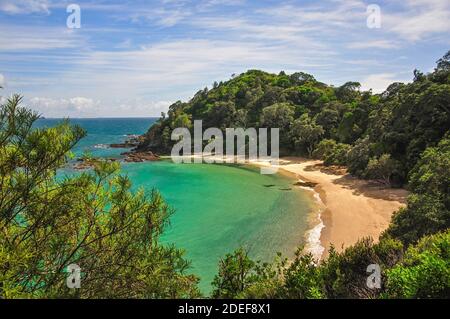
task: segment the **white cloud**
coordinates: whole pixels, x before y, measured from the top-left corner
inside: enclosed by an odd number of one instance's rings
[[[293,43],[302,46],[302,51],[309,51],[312,49],[324,49],[326,45],[322,41],[318,40],[310,35],[307,35],[306,28],[297,25],[292,23],[278,23],[274,21],[260,22],[242,18],[210,17],[200,18],[191,21],[192,25],[208,30],[213,30],[229,37],[234,37],[246,41],[250,40],[257,41],[280,41]]]
[[[206,0],[199,2],[197,5],[197,9],[200,11],[206,11],[211,10],[217,7],[228,6],[241,6],[245,4],[247,0]]]
[[[147,101],[141,98],[137,98],[133,99],[129,99],[118,102],[117,106],[113,106],[113,110],[112,114],[115,116],[124,117],[144,116],[148,117],[155,116],[160,116],[161,112],[167,112],[168,108],[172,103],[171,101]]]
[[[147,10],[139,10],[138,12],[130,14],[130,18],[132,22],[138,22],[144,20],[155,22],[158,26],[167,27],[172,27],[191,15],[192,14],[191,10],[174,8],[170,9],[158,8],[157,9]]]
[[[73,106],[77,111],[84,111],[91,110],[95,108],[99,105],[99,102],[89,98],[81,97],[76,97],[69,99],[69,105]]]
[[[44,27],[12,25],[0,24],[0,28],[3,32],[0,32],[0,51],[21,51],[42,50],[68,48],[79,47],[83,45],[83,39],[75,32],[64,27]]]
[[[30,99],[29,103],[31,108],[47,116],[53,117],[74,116],[80,115],[83,116],[93,116],[97,113],[99,108],[100,102],[93,99],[84,97],[62,98],[57,99],[53,98],[43,97],[35,97]]]
[[[4,75],[0,73],[0,86],[3,87],[5,86],[5,79]]]
[[[49,8],[49,4],[48,0],[0,0],[0,10],[8,14],[20,14],[41,13],[48,14],[50,13]]]
[[[118,99],[111,102],[102,103],[102,101],[84,97],[61,98],[41,97],[33,97],[28,102],[28,106],[34,110],[47,117],[53,117],[57,118],[66,117],[124,117],[159,116],[161,112],[166,112],[172,101],[147,101],[141,98],[127,99],[122,100]]]
[[[427,36],[439,33],[447,33],[447,37],[450,30],[450,1],[446,0],[407,0],[402,2],[404,9],[400,13],[396,13],[382,12],[382,24],[386,26],[388,30],[396,33],[401,37],[407,40],[414,41],[420,40]]]
[[[361,25],[366,23],[366,9],[367,5],[363,2],[358,0],[347,0],[345,1],[325,1],[324,3],[301,7],[290,5],[278,6],[266,9],[259,10],[259,12],[284,21],[290,21],[304,27],[307,26],[312,29],[319,30],[323,30],[327,29],[331,31],[336,27],[343,28],[357,28]]]
[[[366,41],[362,40],[364,41],[355,42],[351,42],[347,47],[351,49],[371,49],[375,48],[384,49],[389,49],[398,48],[399,44],[389,40],[370,40]]]
[[[436,34],[445,34],[450,32],[450,1],[446,0],[404,0],[397,1],[395,11],[392,9],[392,3],[387,3],[381,6],[381,28],[380,32],[387,31],[391,36],[396,35],[405,40],[412,41],[417,41],[429,36]],[[359,0],[339,1],[330,0],[322,3],[309,6],[298,7],[293,5],[278,6],[261,10],[260,12],[276,18],[284,20],[311,30],[321,30],[325,33],[333,33],[347,29],[352,30],[368,31],[366,24],[367,14],[367,3]],[[372,40],[373,48],[393,48],[389,44]],[[358,34],[356,31],[348,34],[350,39]]]
[[[102,100],[108,99],[113,91],[116,96],[135,96],[140,97],[152,95],[163,99],[172,100],[177,96],[181,98],[188,87],[191,94],[197,89],[210,84],[215,80],[226,79],[230,74],[243,72],[249,69],[258,68],[278,72],[282,69],[287,70],[303,70],[311,68],[324,68],[329,65],[323,63],[324,57],[333,55],[328,51],[313,51],[303,50],[302,55],[297,54],[302,50],[301,43],[298,48],[293,46],[288,51],[285,46],[267,45],[257,42],[198,40],[181,40],[171,42],[161,43],[135,50],[109,52],[97,51],[89,53],[81,58],[74,61],[71,69],[60,76],[65,80],[64,85],[67,89],[78,88],[77,92],[72,93],[84,96],[92,93],[92,88],[95,88],[95,93]],[[87,91],[80,91],[80,88],[87,88]]]
[[[380,74],[373,74],[369,76],[368,76],[361,81],[361,88],[364,90],[368,90],[373,89],[371,90],[375,93],[380,93],[384,92],[389,85],[395,82],[407,82],[403,79],[398,79],[397,75],[392,73],[382,73]]]
[[[220,5],[231,6],[237,6],[242,5],[247,1],[243,0],[207,0],[203,2],[202,5],[207,7],[210,6],[216,6]]]
[[[288,71],[302,71],[314,74],[321,81],[338,84],[342,79],[351,80],[365,77],[362,85],[379,92],[396,79],[396,75],[417,64],[399,62],[394,55],[400,52],[413,52],[414,41],[435,33],[448,31],[448,1],[405,0],[405,4],[398,0],[395,6],[382,5],[382,29],[373,30],[366,27],[367,3],[360,0],[331,0],[298,5],[293,0],[256,10],[257,5],[224,9],[223,5],[243,5],[243,0],[207,0],[195,3],[185,0],[163,0],[151,6],[144,3],[133,5],[86,2],[82,9],[101,11],[102,15],[113,17],[113,24],[92,24],[77,31],[70,31],[63,27],[49,27],[45,23],[33,24],[12,24],[0,23],[0,70],[8,75],[8,89],[36,98],[32,100],[45,116],[156,116],[167,108],[169,101],[189,98],[199,89],[216,81],[227,80],[232,73],[238,74],[249,69],[261,69],[271,72]],[[63,8],[66,2],[52,2],[51,7]],[[33,3],[29,1],[0,1],[0,5],[8,3]],[[425,8],[431,8],[433,18]],[[390,51],[399,48],[405,51]],[[404,8],[403,12],[396,7]]]

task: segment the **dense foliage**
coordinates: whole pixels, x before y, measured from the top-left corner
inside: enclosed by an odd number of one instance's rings
[[[279,258],[272,264],[261,264],[250,259],[242,248],[220,261],[218,274],[213,282],[215,288],[213,296],[224,298],[450,298],[450,75],[450,52],[438,61],[435,71],[426,75],[416,70],[411,84],[393,83],[380,95],[358,91],[359,83],[350,82],[338,88],[326,86],[303,74],[288,76],[284,74],[274,75],[251,71],[220,86],[222,91],[239,83],[243,86],[249,78],[258,78],[251,84],[265,88],[260,92],[269,92],[272,99],[267,102],[267,95],[253,95],[254,101],[247,105],[239,105],[238,109],[248,110],[244,123],[259,126],[279,127],[282,131],[280,142],[287,153],[305,155],[323,159],[325,165],[346,165],[350,173],[359,177],[373,179],[387,185],[406,184],[410,191],[406,207],[395,213],[388,229],[377,244],[366,238],[338,254],[332,247],[328,258],[315,266],[312,256],[298,251],[294,260],[290,263]],[[366,286],[366,266],[377,263],[382,269],[382,288],[373,290]],[[210,101],[209,106],[214,110],[215,89],[203,92],[202,101]],[[186,112],[192,118],[197,118],[189,112],[192,101],[180,107],[179,112]],[[228,104],[233,103],[233,95],[227,95]],[[150,133],[166,124],[162,121]],[[195,105],[201,105],[198,99]]]
[[[394,214],[391,224],[387,232],[392,236],[396,237],[408,244],[418,241],[422,236],[431,234],[450,228],[450,136],[446,136],[436,147],[431,147],[427,148],[416,165],[411,172],[410,176],[409,187],[412,192],[408,199],[408,205]]]
[[[375,179],[387,184],[401,185],[407,182],[409,172],[415,165],[421,153],[429,146],[435,146],[450,128],[450,54],[446,54],[438,63],[434,72],[426,75],[416,70],[411,84],[393,83],[384,93],[375,95],[368,91],[361,91],[359,82],[349,82],[339,87],[330,86],[316,80],[313,76],[303,73],[288,75],[283,72],[277,75],[255,70],[251,70],[225,82],[217,83],[210,89],[206,88],[200,91],[187,103],[179,101],[170,106],[168,112],[146,133],[146,138],[139,148],[168,154],[174,142],[169,137],[175,127],[192,128],[193,120],[202,119],[204,128],[215,127],[223,130],[228,127],[280,127],[280,149],[282,155],[293,154],[308,156],[314,155],[325,160],[325,164],[347,165],[351,173],[359,177]]]
[[[13,96],[0,109],[0,298],[40,298],[67,297],[90,298],[163,298],[194,297],[198,295],[196,277],[185,274],[189,264],[183,259],[182,252],[174,247],[168,247],[160,244],[158,239],[168,222],[168,217],[172,212],[156,190],[146,194],[143,190],[134,193],[130,192],[131,183],[127,177],[116,174],[119,167],[115,164],[98,161],[93,171],[77,175],[57,178],[56,171],[66,163],[70,156],[70,149],[86,134],[83,130],[66,122],[52,128],[39,129],[33,128],[33,123],[38,119],[37,115],[19,106],[21,100],[20,96]],[[67,266],[74,263],[81,267],[81,289],[69,289],[66,284]]]
[[[302,254],[300,249],[291,263],[279,258],[272,264],[261,264],[250,259],[242,248],[233,253],[226,256],[219,264],[219,272],[213,283],[214,289],[213,296],[217,298],[310,298],[314,299],[321,298],[450,298],[450,230],[423,238],[417,245],[411,246],[404,252],[402,243],[396,239],[385,238],[375,245],[370,238],[363,239],[340,253],[331,248],[329,258],[316,266],[311,254]],[[379,264],[381,271],[381,288],[368,288],[367,281],[369,274],[366,267],[373,264]]]
[[[386,291],[383,297],[398,298],[450,298],[450,231],[423,238],[416,246],[412,246],[408,248],[402,261],[394,267],[386,271]]]

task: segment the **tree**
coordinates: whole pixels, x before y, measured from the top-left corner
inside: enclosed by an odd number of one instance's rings
[[[450,295],[450,231],[444,232],[422,238],[417,246],[412,246],[408,248],[402,261],[391,269],[387,270],[387,278],[385,298],[448,298]]]
[[[310,298],[314,299],[323,297],[322,290],[323,285],[320,275],[320,269],[314,264],[314,260],[311,254],[304,254],[301,248],[296,251],[295,257],[289,265],[286,258],[283,258],[279,252],[273,263],[261,263],[261,261],[254,261],[248,257],[247,253],[244,249],[239,248],[232,254],[228,254],[219,262],[219,272],[212,283],[215,288],[212,294],[213,298],[288,298],[292,299],[305,298]]]
[[[325,287],[324,288],[327,298],[377,298],[382,290],[371,289],[367,287],[367,267],[372,264],[378,264],[382,270],[387,269],[392,267],[401,260],[403,249],[401,242],[388,238],[375,244],[371,238],[362,238],[358,242],[339,253],[332,247],[329,252],[329,257],[320,264],[322,279]]]
[[[426,77],[424,73],[417,69],[416,68],[413,72],[414,77],[413,81],[416,82],[421,82],[426,80]]]
[[[322,126],[325,130],[325,135],[326,137],[330,137],[334,134],[337,127],[339,123],[340,118],[338,110],[334,108],[328,107],[326,107],[321,110],[321,112],[316,115],[315,120],[317,124]]]
[[[432,73],[427,75],[416,73],[417,80],[412,83],[404,85],[399,85],[393,88],[391,93],[382,99],[382,105],[371,115],[370,134],[371,141],[378,144],[379,154],[388,153],[402,164],[405,178],[413,168],[419,159],[422,152],[428,147],[436,146],[450,128],[450,85],[442,79],[438,69]]]
[[[392,177],[399,174],[400,168],[400,164],[396,160],[392,159],[389,154],[382,154],[379,158],[375,157],[371,158],[368,163],[366,170],[366,177],[371,179],[375,179],[387,185],[391,185]]]
[[[416,243],[422,236],[433,234],[448,229],[450,225],[450,174],[450,140],[448,134],[436,147],[430,147],[422,154],[421,158],[412,171],[410,175],[410,186],[411,194],[408,198],[407,207],[396,212],[393,217],[387,233],[392,236],[398,238],[406,244]]]
[[[275,128],[280,128],[280,130],[288,130],[293,120],[294,111],[294,107],[290,104],[286,103],[279,103],[263,108],[260,119],[260,124],[262,127]]]
[[[339,143],[331,139],[323,139],[317,146],[313,153],[313,156],[324,160],[324,165],[346,165],[347,163],[348,152],[351,150],[351,146],[347,144]]]
[[[309,117],[308,114],[303,114],[299,119],[295,120],[293,124],[291,129],[290,134],[296,146],[302,148],[306,149],[307,153],[311,157],[314,149],[321,137],[324,133],[322,126],[316,124],[314,120]]]
[[[345,112],[337,129],[336,135],[338,140],[345,143],[354,143],[361,135],[364,131],[362,118],[360,115],[362,109],[355,109],[352,111]]]
[[[192,127],[191,117],[190,115],[183,112],[181,112],[177,114],[173,121],[171,125],[172,128],[188,128],[188,129]]]
[[[282,286],[279,290],[278,297],[293,299],[320,299],[325,297],[324,284],[321,274],[321,268],[316,265],[313,257],[310,253],[306,255],[300,248],[296,252],[295,257],[291,264],[283,272],[284,281]]]
[[[391,84],[390,84],[382,94],[381,96],[384,98],[394,97],[404,86],[405,84],[401,82],[395,82]]]
[[[442,58],[437,61],[437,65],[434,72],[430,76],[434,82],[437,82],[443,84],[450,84],[450,51],[448,51]]]
[[[70,150],[86,134],[80,127],[71,125],[66,121],[53,128],[35,129],[32,124],[38,119],[38,115],[20,106],[21,98],[16,94],[0,107],[0,298],[52,298],[57,297],[100,298],[165,298],[194,297],[199,295],[196,276],[186,274],[189,264],[183,257],[183,252],[173,247],[160,244],[159,237],[163,232],[173,211],[155,189],[151,193],[140,190],[132,193],[130,180],[124,176],[117,175],[119,167],[117,163],[95,161],[93,170],[74,176],[56,176],[56,171],[66,164],[71,156]],[[68,264],[77,264],[81,269],[81,289],[68,289],[66,285],[67,269]]]
[[[313,83],[317,81],[315,79],[312,75],[302,72],[295,72],[297,73],[293,73],[290,77],[290,81],[295,85],[302,85],[308,82],[309,82]]]
[[[333,151],[336,146],[337,142],[335,140],[331,139],[322,139],[315,149],[313,153],[314,158],[323,159],[329,156]]]
[[[450,49],[444,56],[437,61],[437,65],[436,68],[437,71],[450,71]]]
[[[346,83],[339,87],[335,89],[336,96],[339,100],[345,103],[350,102],[356,98],[359,94],[359,90],[361,86],[362,85],[358,82],[346,82]]]
[[[164,146],[166,149],[170,149],[172,145],[171,134],[170,128],[167,126],[162,130],[161,137],[161,141]]]
[[[280,147],[285,147],[289,145],[289,131],[294,118],[294,106],[288,103],[277,103],[270,106],[264,108],[261,113],[260,120],[260,126],[268,128],[279,128],[280,136]]]
[[[211,109],[206,118],[204,123],[205,127],[216,127],[222,129],[223,131],[227,128],[235,127],[235,124],[239,122],[245,121],[246,120],[238,117],[243,115],[238,113],[235,106],[233,102],[217,102]]]
[[[318,264],[310,253],[306,253],[300,248],[296,250],[295,257],[289,261],[278,254],[273,263],[267,263],[255,262],[248,257],[245,251],[239,249],[232,254],[228,254],[219,264],[219,272],[213,283],[215,289],[212,296],[218,298],[272,298],[307,299],[330,298],[378,298],[383,289],[374,290],[367,287],[367,266],[376,263],[384,271],[391,268],[401,260],[403,249],[402,243],[391,238],[385,238],[378,243],[374,244],[372,239],[365,238],[360,240],[354,245],[339,253],[332,246],[329,251],[329,257]],[[380,275],[384,276],[385,272]]]
[[[348,153],[347,161],[348,165],[348,169],[350,173],[355,175],[359,177],[364,176],[367,165],[369,161],[371,152],[370,147],[371,144],[368,137],[366,137],[358,140]]]
[[[245,291],[252,282],[252,273],[255,263],[248,257],[248,253],[243,248],[239,248],[231,254],[227,254],[219,263],[219,270],[218,275],[216,275],[212,283],[215,288],[212,294],[213,298],[234,298]]]

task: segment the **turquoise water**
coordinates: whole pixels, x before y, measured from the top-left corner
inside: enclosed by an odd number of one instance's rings
[[[126,119],[114,118],[94,118],[92,119],[70,119],[71,124],[82,126],[89,134],[78,143],[73,150],[76,155],[79,156],[85,151],[91,152],[93,156],[112,157],[120,157],[120,153],[124,152],[124,149],[114,149],[106,148],[106,144],[119,143],[124,142],[127,138],[128,134],[144,134],[148,129],[157,119],[155,118],[130,118]],[[36,122],[36,127],[49,127],[57,125],[62,119],[41,119]]]
[[[216,272],[219,259],[240,246],[246,246],[252,257],[271,262],[277,252],[281,252],[287,256],[292,256],[296,246],[303,244],[307,223],[307,218],[311,205],[310,199],[301,189],[281,190],[292,187],[292,180],[282,175],[261,175],[258,168],[234,165],[192,164],[175,164],[168,160],[156,162],[134,163],[122,163],[122,172],[131,178],[134,188],[143,187],[149,190],[154,187],[158,188],[166,200],[177,211],[171,218],[171,224],[162,237],[163,242],[172,243],[186,251],[186,257],[192,261],[192,272],[201,277],[200,287],[205,294],[211,290],[210,284]],[[97,156],[119,157],[123,149],[109,149],[99,144],[117,143],[124,140],[126,134],[142,134],[156,119],[77,119],[72,121],[88,130],[88,135],[75,149],[75,153],[80,154],[87,149]],[[54,125],[57,120],[40,120],[38,126]]]

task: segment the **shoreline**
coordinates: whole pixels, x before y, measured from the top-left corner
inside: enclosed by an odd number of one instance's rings
[[[298,186],[302,189],[310,192],[313,201],[315,205],[311,212],[311,216],[314,221],[309,220],[309,229],[306,231],[305,236],[306,243],[305,246],[305,250],[313,255],[314,259],[318,262],[322,259],[326,250],[321,240],[322,234],[323,229],[325,228],[325,224],[323,219],[323,215],[327,208],[320,194],[317,190],[318,185],[314,186],[316,187]],[[296,182],[312,182],[301,179],[296,173]]]
[[[376,243],[382,232],[388,227],[393,213],[405,205],[408,192],[404,189],[387,188],[369,181],[357,179],[349,175],[346,171],[338,172],[333,172],[328,168],[322,166],[322,161],[305,159],[296,157],[281,158],[278,168],[293,175],[297,181],[307,182],[317,184],[313,187],[297,186],[306,190],[311,191],[317,205],[312,215],[315,220],[305,235],[306,243],[305,249],[313,254],[318,261],[327,257],[331,244],[339,252],[355,243],[363,237],[372,237]],[[258,161],[253,161],[249,163],[259,166],[267,166],[268,162]]]
[[[381,234],[390,224],[392,214],[400,208],[405,206],[408,193],[404,188],[389,188],[369,180],[363,180],[353,177],[341,168],[338,172],[329,167],[323,166],[322,161],[307,159],[299,157],[285,157],[280,159],[278,165],[272,165],[278,169],[277,174],[286,175],[296,182],[305,182],[313,185],[296,185],[310,194],[315,206],[308,217],[308,229],[305,233],[305,249],[313,255],[317,262],[328,257],[329,250],[332,245],[339,252],[352,245],[364,237],[371,237],[377,243]],[[268,161],[258,160],[247,161],[241,164],[262,167],[266,167],[270,165]],[[203,157],[195,154],[187,158]],[[160,156],[162,160],[171,156]],[[212,161],[215,155],[209,156]]]

